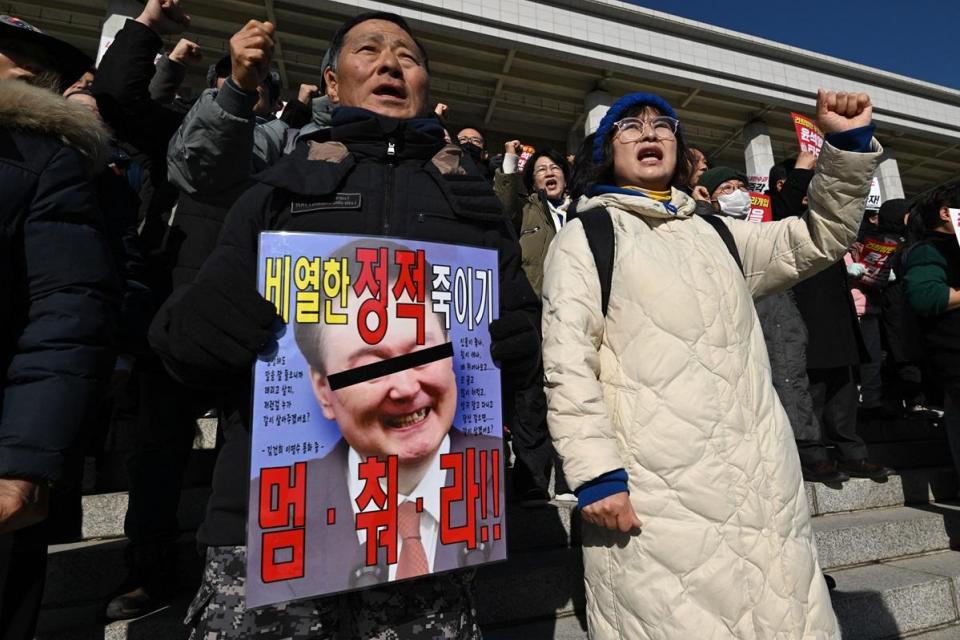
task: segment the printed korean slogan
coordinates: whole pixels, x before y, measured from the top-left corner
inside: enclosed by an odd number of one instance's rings
[[[748,221],[757,223],[764,222],[768,222],[772,221],[772,217],[771,196],[761,193],[751,192],[751,208],[747,218]]]
[[[255,364],[248,540],[247,606],[254,607],[369,587],[430,574],[472,567],[506,558],[500,375],[490,356],[489,324],[498,309],[498,256],[493,250],[388,238],[299,233],[262,233],[260,239],[258,290],[276,307],[285,326],[276,344],[268,347]]]
[[[823,144],[823,135],[821,131],[814,121],[808,117],[797,113],[791,113],[791,117],[795,126],[796,134],[801,151],[812,153],[818,157]]]
[[[874,289],[881,289],[888,284],[893,264],[893,258],[897,251],[899,245],[896,241],[887,239],[882,236],[867,235],[862,242],[855,243],[851,248],[851,253],[854,261],[864,265],[865,271],[857,280],[858,284]]]
[[[865,206],[865,210],[879,210],[882,203],[882,196],[880,188],[879,179],[874,177],[871,182],[871,188]]]
[[[768,189],[769,176],[748,176],[748,187],[751,192],[755,192],[759,194],[765,193]]]

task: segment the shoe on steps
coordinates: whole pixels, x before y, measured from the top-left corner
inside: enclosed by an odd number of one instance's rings
[[[846,473],[838,469],[836,462],[832,461],[822,461],[809,465],[802,465],[801,468],[804,481],[828,484],[837,484],[845,482],[849,480],[850,476]]]
[[[170,601],[170,597],[160,597],[151,595],[144,587],[137,587],[128,592],[116,596],[108,603],[105,613],[105,617],[111,620],[126,620],[140,617],[166,606]]]
[[[886,466],[870,462],[864,458],[859,460],[843,461],[838,464],[838,469],[852,477],[867,478],[875,480],[881,480],[895,474],[895,470]]]

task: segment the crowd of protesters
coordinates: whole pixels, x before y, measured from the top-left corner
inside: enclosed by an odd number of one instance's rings
[[[575,500],[585,523],[583,540],[589,626],[592,638],[840,637],[817,557],[802,479],[839,486],[852,477],[883,479],[895,471],[869,459],[857,419],[902,415],[945,420],[955,462],[960,460],[960,246],[954,233],[960,188],[950,184],[862,215],[879,155],[869,96],[820,91],[815,116],[827,139],[818,158],[806,152],[771,168],[772,222],[750,223],[749,179],[734,167],[710,166],[707,154],[690,144],[674,107],[655,94],[631,93],[618,100],[573,156],[511,140],[493,155],[476,127],[450,128],[457,115],[430,101],[429,53],[401,17],[387,13],[361,14],[336,30],[315,82],[283,106],[279,76],[271,68],[275,26],[252,19],[230,39],[230,53],[209,68],[206,89],[193,101],[181,97],[187,67],[201,59],[199,47],[185,38],[166,54],[162,38],[183,34],[191,20],[179,0],[148,0],[141,16],[124,24],[96,69],[85,54],[13,17],[0,15],[0,366],[0,640],[32,639],[44,589],[46,550],[57,511],[77,510],[84,452],[109,429],[121,404],[135,407],[128,460],[127,578],[103,607],[107,619],[135,618],[168,603],[176,592],[180,529],[176,512],[198,418],[216,413],[219,439],[211,495],[197,539],[207,558],[201,586],[185,615],[192,639],[480,637],[470,571],[278,606],[247,610],[244,601],[250,450],[251,366],[274,335],[278,312],[256,290],[257,233],[276,230],[382,235],[485,246],[499,251],[499,314],[490,325],[491,353],[502,374],[504,422],[512,443],[511,493],[518,503]],[[347,211],[297,209],[304,199],[333,201],[344,192],[358,195]]]

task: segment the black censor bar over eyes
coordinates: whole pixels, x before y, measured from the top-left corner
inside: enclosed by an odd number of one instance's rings
[[[420,350],[378,362],[358,367],[334,374],[330,374],[327,379],[330,389],[335,391],[346,387],[365,382],[381,377],[441,360],[453,357],[453,349],[451,341],[444,344]]]

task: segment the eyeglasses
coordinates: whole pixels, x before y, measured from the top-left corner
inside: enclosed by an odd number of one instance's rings
[[[736,191],[742,191],[749,194],[749,190],[744,186],[738,186],[734,184],[730,183],[724,183],[715,190],[715,192],[724,195],[728,195],[732,194]]]
[[[557,171],[563,172],[562,171],[561,167],[555,164],[548,165],[542,165],[534,169],[532,173],[536,176],[540,176]]]
[[[472,144],[482,148],[484,145],[484,139],[479,137],[459,137],[458,140],[460,144]]]
[[[657,139],[670,139],[674,138],[679,126],[679,120],[666,116],[660,116],[648,121],[633,117],[628,117],[614,123],[620,133],[620,141],[626,143],[639,141],[643,136],[647,126],[651,127]]]

